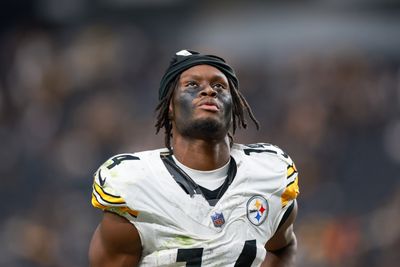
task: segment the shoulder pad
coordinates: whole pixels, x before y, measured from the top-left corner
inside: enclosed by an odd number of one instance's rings
[[[285,207],[288,203],[296,198],[299,193],[298,177],[298,173],[295,165],[290,156],[286,153],[280,148],[278,146],[267,143],[257,143],[253,144],[249,144],[242,147],[243,151],[246,155],[250,155],[252,153],[269,153],[275,155],[287,165],[286,177],[283,177],[283,191],[281,195],[281,201],[282,207]]]
[[[109,210],[120,214],[128,212],[128,213],[135,212],[128,209],[125,200],[121,196],[119,192],[117,192],[110,182],[110,180],[118,178],[118,176],[123,175],[123,169],[118,167],[123,167],[124,161],[133,160],[139,160],[140,158],[132,154],[121,154],[115,156],[111,158],[101,165],[99,169],[95,172],[94,177],[92,196],[92,205],[97,208],[104,210]]]
[[[111,169],[118,165],[120,165],[123,161],[132,160],[140,160],[140,158],[134,154],[120,154],[112,157],[103,164],[102,166],[106,167],[107,169]]]
[[[124,172],[124,170],[127,165],[128,161],[136,160],[140,160],[141,159],[133,154],[118,154],[105,161],[95,173],[94,175],[95,181],[99,186],[105,187],[110,186],[108,182],[106,182],[110,179],[113,179],[113,177],[117,177],[121,176]]]
[[[278,156],[282,161],[286,162],[286,164],[290,165],[294,164],[292,160],[287,153],[286,153],[280,148],[278,146],[267,143],[257,143],[253,144],[248,144],[244,145],[243,150],[246,155],[250,155],[252,153],[262,153],[264,152],[274,154]]]

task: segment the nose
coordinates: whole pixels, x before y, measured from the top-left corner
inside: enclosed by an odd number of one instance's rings
[[[217,92],[212,87],[208,85],[209,86],[207,86],[201,91],[200,92],[200,96],[206,96],[215,97],[217,96]]]

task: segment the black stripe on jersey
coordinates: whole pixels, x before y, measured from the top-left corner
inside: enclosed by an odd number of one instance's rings
[[[110,160],[114,161],[109,165],[107,167],[108,169],[112,169],[114,167],[118,165],[123,161],[128,160],[140,160],[140,158],[139,157],[128,154],[123,154],[125,155],[118,155],[114,157]]]
[[[235,267],[250,267],[252,264],[255,258],[256,258],[257,250],[256,240],[246,240],[242,251],[234,266]]]
[[[297,179],[294,180],[288,184],[287,184],[286,188],[293,184],[296,180]]]
[[[288,207],[283,216],[278,226],[277,230],[283,225],[291,213],[294,207],[295,201],[293,201],[291,205]]]
[[[218,195],[224,185],[225,184],[221,185],[221,186],[214,190],[210,190],[206,188],[199,185],[204,195],[208,202],[209,202],[210,206],[215,206],[218,200]]]
[[[115,195],[114,195],[103,190],[103,189],[100,185],[99,187],[102,193],[104,193],[106,195],[117,198],[121,198],[121,196]],[[96,190],[96,192],[100,194],[95,188],[95,186],[92,187]]]
[[[245,154],[248,155],[252,152],[259,153],[264,152],[268,152],[282,155],[284,158],[289,159],[289,156],[282,150],[278,147],[274,145],[267,143],[257,143],[253,144],[247,144],[246,146],[251,148],[249,149],[244,149]],[[271,146],[276,148],[279,151],[267,149],[258,149],[260,148],[271,147]],[[257,150],[259,151],[254,151]]]
[[[103,206],[104,206],[103,203],[102,205],[98,198],[96,194],[94,193],[92,193],[92,196],[94,196],[97,202],[98,203]]]
[[[294,175],[298,173],[292,165],[291,165],[286,168],[288,169],[293,168],[293,172],[288,176],[287,175],[287,179],[288,179]]]
[[[250,155],[250,153],[261,153],[266,152],[270,153],[277,154],[277,151],[273,150],[265,149],[258,149],[247,148],[243,149],[243,150],[246,155]]]
[[[200,189],[201,187],[202,193],[203,195],[210,205],[211,206],[215,206],[218,201],[222,196],[224,194],[236,175],[237,170],[237,166],[235,161],[233,157],[231,157],[230,163],[228,171],[227,177],[224,182],[221,186],[214,190],[210,190],[199,185]]]
[[[287,177],[287,179],[288,179],[295,175],[296,174],[298,173],[296,171],[292,173],[292,174]]]
[[[164,164],[168,171],[181,188],[188,194],[189,194],[192,198],[194,194],[202,194],[201,190],[197,184],[180,168],[175,163],[171,155],[163,155],[162,153],[161,158]]]
[[[171,175],[181,188],[188,194],[192,197],[195,194],[201,194],[208,202],[211,206],[215,206],[218,201],[226,191],[236,175],[237,170],[237,166],[235,161],[233,157],[230,158],[230,162],[227,177],[222,185],[218,188],[212,191],[200,186],[186,173],[178,166],[176,164],[173,159],[171,154],[161,154],[160,156],[164,164]]]
[[[101,196],[101,192],[99,192],[96,188],[95,186],[94,188],[95,192],[98,194],[102,201],[103,201],[110,204],[115,205],[120,205],[127,204],[124,201],[120,202],[119,201],[111,202],[113,201],[108,201]],[[104,194],[112,197],[121,198],[120,196],[115,196],[107,193],[103,190],[100,188]],[[96,199],[98,200],[97,196]],[[95,196],[97,195],[95,194],[94,194]],[[100,204],[102,203],[100,202],[99,202]]]

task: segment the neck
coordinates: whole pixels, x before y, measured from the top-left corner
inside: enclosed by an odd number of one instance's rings
[[[211,141],[209,140],[193,139],[185,138],[182,136],[177,136],[172,139],[173,151],[175,156],[181,163],[190,168],[203,171],[212,170],[219,168],[223,166],[229,161],[230,155],[230,150],[229,139],[227,136],[221,140],[215,140]]]

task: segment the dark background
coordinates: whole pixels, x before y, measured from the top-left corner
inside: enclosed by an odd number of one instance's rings
[[[63,267],[88,265],[87,256],[88,244],[102,213],[90,206],[92,174],[103,161],[114,154],[158,148],[163,145],[163,134],[156,136],[154,126],[158,84],[173,52],[186,48],[222,56],[234,67],[241,83],[241,90],[247,98],[262,126],[259,132],[253,127],[238,132],[234,140],[243,143],[268,142],[282,147],[296,162],[300,175],[299,215],[295,226],[299,242],[298,266],[393,267],[400,261],[400,3],[393,0],[251,1],[115,0],[50,0],[20,1],[3,1],[0,5],[0,226],[0,265],[20,267],[51,266]]]

